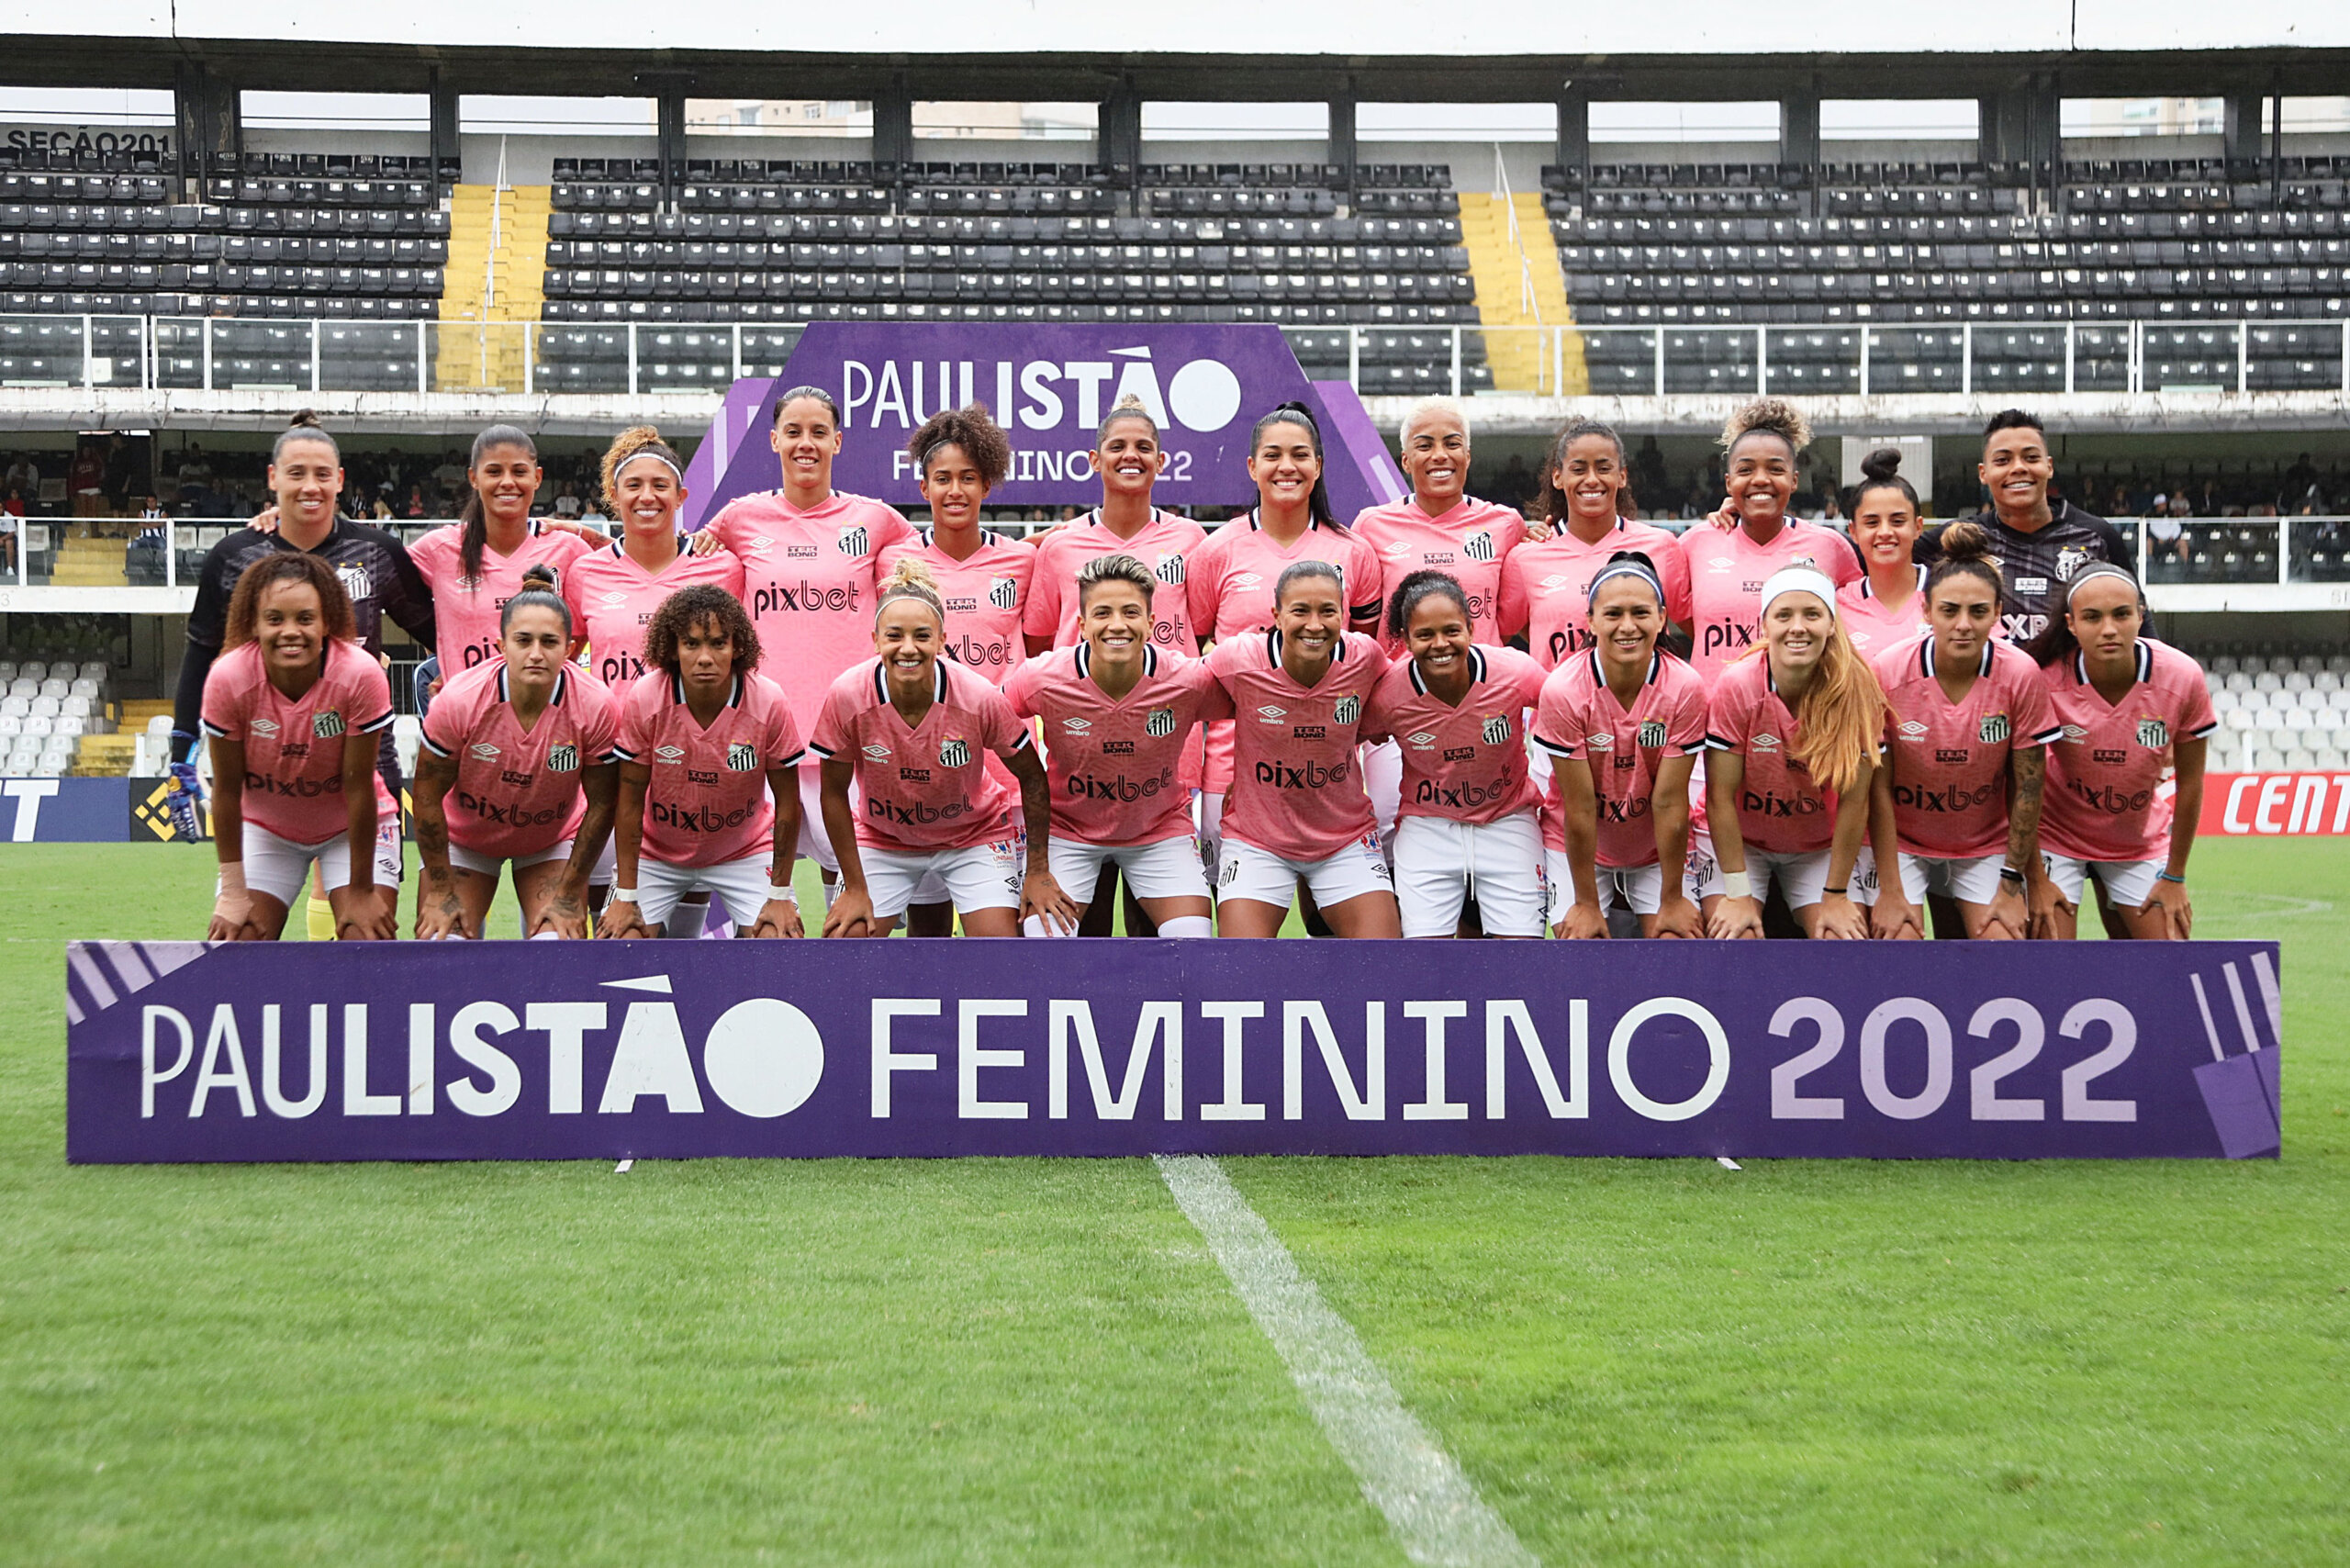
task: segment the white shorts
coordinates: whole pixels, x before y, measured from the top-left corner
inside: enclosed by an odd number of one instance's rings
[[[1225,899],[1248,899],[1288,909],[1294,903],[1297,882],[1304,881],[1317,905],[1325,910],[1368,893],[1393,890],[1393,879],[1373,831],[1330,857],[1319,861],[1292,860],[1232,837],[1223,839],[1218,877],[1218,896]]]
[[[1422,815],[1402,817],[1393,838],[1394,882],[1405,937],[1449,937],[1456,932],[1466,898],[1475,896],[1483,930],[1490,936],[1540,937],[1549,902],[1539,818],[1527,811],[1482,825]]]
[[[1637,915],[1653,915],[1660,912],[1662,885],[1662,867],[1653,864],[1636,868],[1595,867],[1597,889],[1603,912],[1611,907],[1628,909]],[[1549,919],[1553,927],[1561,923],[1575,899],[1570,857],[1564,850],[1545,850],[1550,899]]]
[[[1898,859],[1905,894],[1912,904],[1919,904],[1930,894],[1941,894],[1966,903],[1987,904],[1998,895],[2005,857],[2001,853],[1974,857],[1930,857],[1901,853]]]
[[[1382,841],[1392,847],[1398,826],[1404,765],[1399,744],[1393,738],[1361,748],[1362,778]]]
[[[1792,911],[1818,903],[1824,895],[1831,851],[1785,854],[1745,846],[1746,869],[1753,897],[1759,902],[1767,899],[1772,882],[1776,881]],[[1694,899],[1713,898],[1724,893],[1722,876],[1717,858],[1707,853],[1703,879],[1699,878],[1693,846],[1690,896]]]
[[[1065,893],[1080,905],[1091,901],[1104,865],[1115,864],[1123,872],[1127,886],[1138,899],[1209,897],[1209,887],[1195,839],[1186,836],[1125,846],[1099,846],[1054,835],[1047,842],[1049,870]]]
[[[351,866],[347,833],[310,846],[285,839],[250,822],[243,824],[243,868],[249,891],[265,894],[290,908],[304,890],[313,860],[319,864],[323,887],[330,892],[349,885]],[[374,858],[375,886],[397,888],[402,880],[403,860],[398,820],[395,816],[379,823]]]
[[[965,848],[914,852],[890,851],[869,846],[858,846],[867,888],[876,917],[896,917],[905,913],[926,877],[934,874],[946,897],[959,912],[1018,908],[1024,874],[1024,841],[1018,836]]]
[[[638,907],[643,923],[650,928],[666,923],[688,893],[707,890],[722,902],[731,921],[738,927],[755,926],[767,900],[773,860],[771,852],[763,852],[733,861],[703,867],[672,866],[640,856],[638,877]]]
[[[2067,902],[2078,906],[2082,902],[2087,874],[2094,873],[2109,903],[2119,908],[2142,909],[2153,896],[2160,874],[2166,868],[2167,858],[2121,862],[2083,860],[2043,850],[2042,857],[2047,873]]]
[[[447,846],[448,860],[452,868],[495,879],[499,877],[501,866],[510,865],[516,871],[550,861],[567,859],[573,849],[573,840],[566,838],[543,850],[514,857],[509,860],[483,855],[452,842]]]
[[[1858,849],[1848,886],[1849,898],[1857,903],[1872,907],[1876,901],[1879,885],[1879,875],[1875,858],[1871,846],[1863,845]]]
[[[800,857],[815,860],[823,870],[838,875],[839,861],[826,832],[822,809],[822,765],[811,762],[798,767],[801,814],[798,847]],[[852,778],[849,793],[853,821],[861,797],[861,790]]]
[[[1202,790],[1197,799],[1197,834],[1203,872],[1213,883],[1220,868],[1222,846],[1222,819],[1225,799],[1225,791],[1212,792]]]

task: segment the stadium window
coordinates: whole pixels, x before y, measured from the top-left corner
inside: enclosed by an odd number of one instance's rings
[[[248,130],[310,131],[324,129],[347,129],[372,131],[430,132],[431,101],[428,95],[362,93],[321,93],[245,90],[241,95],[241,117]]]
[[[1207,141],[1222,140],[1325,141],[1329,134],[1327,105],[1321,103],[1270,103],[1168,101],[1152,100],[1142,106],[1141,130],[1145,141]]]
[[[1775,101],[1745,101],[1696,103],[1596,101],[1591,106],[1591,138],[1595,143],[1775,141],[1780,137],[1779,106]]]
[[[558,134],[567,137],[614,136],[644,139],[656,133],[655,103],[651,98],[483,95],[461,95],[459,101],[460,130],[484,133]]]
[[[912,131],[916,140],[1092,140],[1097,131],[1097,106],[1092,103],[918,100],[912,106]]]
[[[1823,100],[1820,106],[1820,133],[1823,140],[1975,140],[1979,136],[1979,104],[1970,99]]]
[[[1361,103],[1357,111],[1358,141],[1528,142],[1553,143],[1557,135],[1557,106],[1547,103],[1501,104]]]

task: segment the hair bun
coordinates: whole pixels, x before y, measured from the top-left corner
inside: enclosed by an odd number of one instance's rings
[[[1606,564],[1612,566],[1620,564],[1636,566],[1654,575],[1657,570],[1654,561],[1646,552],[1636,550],[1624,550],[1616,552],[1610,555]]]
[[[294,414],[289,422],[288,429],[323,429],[323,422],[315,410],[304,408]]]
[[[1885,482],[1897,477],[1902,457],[1899,448],[1887,446],[1873,450],[1863,460],[1860,467],[1863,477],[1870,482]]]
[[[525,589],[538,588],[552,591],[556,586],[558,579],[555,570],[546,563],[537,563],[527,567],[521,575],[520,583]]]
[[[1937,542],[1943,559],[1953,563],[1988,561],[1991,550],[1991,540],[1987,531],[1972,520],[1959,519],[1945,524],[1938,535]]]
[[[915,588],[936,592],[936,578],[928,565],[911,555],[905,555],[899,558],[880,585],[882,589],[900,588]]]
[[[1113,411],[1126,410],[1143,410],[1146,405],[1136,392],[1128,391],[1118,398],[1113,406]]]

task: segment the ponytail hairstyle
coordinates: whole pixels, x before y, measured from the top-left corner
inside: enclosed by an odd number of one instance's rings
[[[1126,554],[1113,554],[1091,558],[1077,573],[1076,579],[1080,612],[1093,588],[1108,582],[1125,582],[1138,588],[1147,608],[1151,604],[1157,581],[1151,570],[1136,556]]]
[[[602,460],[600,479],[606,505],[611,517],[625,527],[624,515],[617,490],[617,478],[621,468],[638,457],[649,455],[668,465],[682,488],[684,463],[674,449],[662,438],[655,426],[641,425],[626,429],[614,438]]]
[[[501,637],[509,628],[514,615],[520,610],[535,608],[552,609],[560,617],[566,638],[572,636],[573,625],[570,607],[557,590],[557,575],[554,567],[541,562],[529,566],[522,575],[520,590],[507,600],[500,610],[499,629]]]
[[[303,551],[275,551],[263,556],[244,570],[236,582],[227,611],[222,647],[224,652],[255,640],[260,597],[270,587],[280,582],[308,583],[319,597],[326,639],[346,641],[356,638],[355,614],[349,596],[333,568],[319,556]]]
[[[733,672],[739,677],[756,669],[763,649],[755,626],[740,601],[725,589],[711,584],[697,584],[678,590],[657,606],[645,628],[643,663],[676,678],[680,673],[679,641],[686,631],[704,621],[712,622],[725,633],[732,647]]]
[[[1872,668],[1852,644],[1840,616],[1834,615],[1832,604],[1829,634],[1812,681],[1794,707],[1799,733],[1787,751],[1821,787],[1841,794],[1849,793],[1858,783],[1862,766],[1876,756],[1888,705]]]
[[[899,558],[889,574],[878,583],[875,617],[877,626],[881,614],[890,603],[898,599],[914,599],[928,607],[944,628],[946,614],[934,575],[926,565],[910,554]]]
[[[1776,437],[1787,445],[1791,458],[1809,445],[1812,432],[1807,419],[1794,404],[1783,398],[1766,397],[1752,400],[1733,412],[1725,424],[1719,441],[1726,453],[1732,451],[1747,435],[1761,433]]]
[[[1911,483],[1898,473],[1902,454],[1897,448],[1887,446],[1872,451],[1862,463],[1863,479],[1853,491],[1849,511],[1857,514],[1862,497],[1877,488],[1891,488],[1899,491],[1914,512],[1921,512],[1921,502]]]
[[[931,417],[912,434],[906,450],[914,462],[918,482],[927,477],[929,458],[940,448],[949,444],[958,447],[977,469],[987,490],[998,488],[1010,470],[1012,452],[1010,441],[984,403],[976,401],[959,409],[943,409]]]
[[[1617,577],[1633,577],[1649,587],[1662,610],[1668,599],[1660,575],[1651,556],[1644,552],[1636,550],[1616,551],[1593,578],[1587,591],[1587,609],[1595,604],[1597,592],[1604,584]]]
[[[314,410],[304,408],[293,416],[287,428],[279,433],[273,445],[270,462],[274,465],[280,462],[286,446],[301,442],[315,442],[324,444],[334,456],[340,466],[339,447]]]
[[[1388,624],[1391,634],[1400,642],[1405,635],[1412,614],[1421,603],[1432,598],[1449,599],[1460,607],[1464,623],[1472,621],[1466,596],[1459,581],[1446,573],[1431,569],[1416,570],[1404,577],[1391,598],[1388,609]]]
[[[1621,436],[1611,425],[1584,417],[1563,424],[1551,442],[1543,465],[1539,504],[1545,521],[1555,525],[1563,522],[1569,512],[1568,494],[1557,483],[1556,476],[1566,461],[1570,446],[1580,438],[1594,436],[1607,440],[1614,445],[1624,483],[1618,491],[1617,509],[1620,515],[1632,504],[1629,486],[1628,457]]]
[[[1160,429],[1137,395],[1130,392],[1121,396],[1097,428],[1095,450],[1099,451],[1113,425],[1125,420],[1138,420],[1148,427],[1154,439],[1158,438]]]
[[[1266,430],[1278,423],[1296,424],[1307,431],[1319,471],[1309,498],[1309,515],[1316,524],[1344,529],[1336,520],[1327,493],[1326,452],[1319,426],[1306,404],[1292,399],[1280,404],[1257,420],[1250,435],[1249,455],[1253,457]]]
[[[2120,566],[2101,562],[2093,563],[2066,583],[2064,602],[2056,613],[2050,615],[2042,631],[2020,646],[2042,668],[2075,655],[2081,647],[2069,623],[2072,597],[2083,585],[2098,577],[2113,577],[2130,583],[2136,594],[2142,636],[2149,610],[2143,587],[2135,577]]]
[[[1958,519],[1943,525],[1937,539],[1941,557],[1929,573],[1925,586],[1929,599],[1938,584],[1956,575],[1969,575],[1986,584],[1993,592],[1995,613],[2004,606],[2007,596],[2001,574],[1990,557],[1991,539],[1986,530],[1970,520]]]
[[[461,533],[460,552],[464,576],[472,577],[479,573],[486,542],[487,512],[479,492],[470,482],[471,472],[479,465],[487,452],[498,446],[514,445],[525,450],[535,466],[539,454],[531,435],[520,428],[508,423],[489,426],[475,437],[468,463],[468,492],[460,513]]]

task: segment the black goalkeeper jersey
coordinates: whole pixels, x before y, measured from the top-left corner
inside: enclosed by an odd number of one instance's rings
[[[2107,521],[2064,501],[2052,503],[2052,519],[2045,527],[2028,532],[2009,527],[1993,513],[1977,514],[1965,520],[1983,527],[1991,538],[1991,554],[2005,584],[2004,629],[2010,639],[2020,643],[2037,635],[2062,609],[2068,582],[2091,563],[2108,563],[2136,574],[2134,550],[2128,535]],[[1921,536],[1912,554],[1919,563],[1930,565],[1940,561],[1939,526]]]

